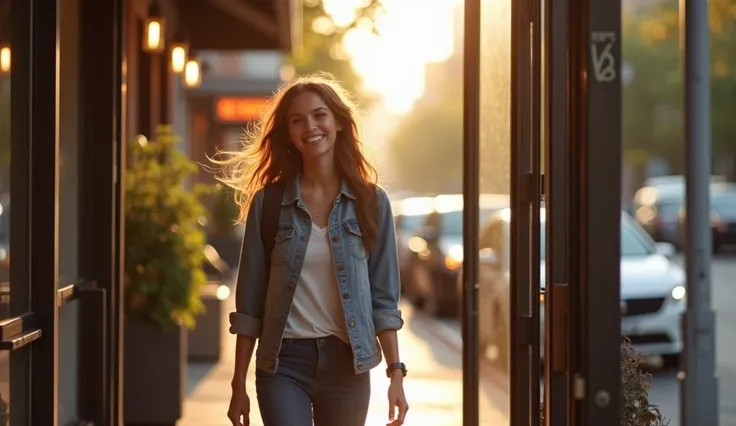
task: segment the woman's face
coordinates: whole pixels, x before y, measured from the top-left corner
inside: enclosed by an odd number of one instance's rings
[[[342,130],[333,113],[318,94],[308,91],[296,96],[292,101],[288,111],[289,138],[302,154],[304,158],[321,156],[333,153],[338,131]]]

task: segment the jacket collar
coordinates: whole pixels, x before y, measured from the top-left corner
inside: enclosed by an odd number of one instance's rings
[[[302,200],[302,196],[300,179],[301,173],[297,173],[296,177],[285,185],[284,194],[281,205],[288,205]],[[356,199],[353,191],[343,178],[341,185],[341,189],[340,194],[354,200]]]

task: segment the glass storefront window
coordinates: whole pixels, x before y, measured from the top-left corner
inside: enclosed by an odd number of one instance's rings
[[[10,178],[11,146],[11,77],[12,73],[11,6],[12,2],[8,0],[0,0],[0,320],[11,317],[10,302]],[[6,426],[9,420],[10,376],[10,351],[0,351],[0,426]]]
[[[509,425],[509,387],[510,339],[509,244],[510,236],[508,200],[504,208],[488,216],[481,214],[479,245],[480,251],[478,278],[478,340],[481,377],[479,393],[480,424]],[[481,194],[496,194],[508,197],[510,193],[511,143],[511,1],[507,0],[481,1],[480,86],[480,142],[480,170],[479,181]]]
[[[79,173],[80,109],[80,41],[79,37],[80,25],[80,0],[64,0],[59,3],[59,81],[58,129],[59,133],[59,190],[58,281],[59,287],[64,287],[77,283],[79,276],[79,219],[80,215],[79,202]],[[77,418],[78,394],[79,301],[70,301],[59,308],[59,345],[58,349],[59,377],[59,401],[58,420],[59,424],[68,424]]]

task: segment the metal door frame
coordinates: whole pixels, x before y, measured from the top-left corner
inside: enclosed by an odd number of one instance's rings
[[[511,3],[511,145],[511,206],[513,213],[511,221],[511,265],[510,360],[511,425],[538,425],[540,420],[539,367],[539,305],[540,289],[539,283],[540,251],[539,244],[541,185],[540,167],[541,81],[541,0],[524,0]],[[479,142],[480,74],[481,0],[467,0],[465,4],[464,71],[464,132],[463,173],[464,212],[463,313],[462,329],[463,337],[463,425],[468,426],[479,425],[479,368],[477,283],[478,275]]]
[[[12,30],[11,125],[11,248],[13,261],[10,266],[11,317],[0,322],[0,349],[11,352],[10,397],[12,426],[53,426],[58,424],[59,402],[59,340],[66,337],[59,333],[59,312],[73,300],[79,300],[78,366],[78,413],[81,418],[99,424],[118,425],[121,421],[122,397],[120,377],[122,343],[121,282],[122,229],[120,225],[122,170],[123,101],[121,97],[123,52],[123,0],[84,0],[80,5],[80,72],[83,83],[80,88],[79,229],[79,279],[72,283],[58,283],[59,134],[57,125],[59,105],[58,44],[59,0],[11,0]]]

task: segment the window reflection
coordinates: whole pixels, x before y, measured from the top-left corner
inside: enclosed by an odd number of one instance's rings
[[[9,268],[10,256],[10,196],[11,120],[10,113],[11,101],[11,81],[12,63],[9,58],[12,51],[10,36],[11,0],[0,0],[0,319],[10,318],[10,272]],[[0,351],[0,426],[5,426],[9,425],[10,407],[10,351]]]

